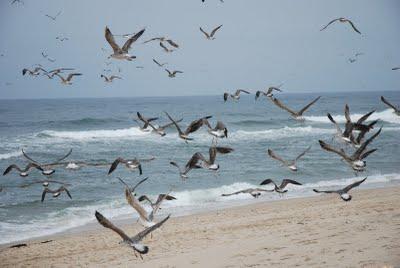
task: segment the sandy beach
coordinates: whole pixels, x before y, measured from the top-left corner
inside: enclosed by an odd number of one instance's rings
[[[109,229],[99,228],[83,233],[53,236],[53,241],[41,245],[40,240],[28,241],[28,247],[14,248],[2,248],[0,252],[1,267],[74,267],[78,266],[107,267],[115,266],[130,267],[257,267],[273,266],[290,267],[296,266],[311,267],[399,267],[400,260],[400,187],[378,189],[353,191],[353,199],[350,203],[341,201],[337,195],[324,195],[312,197],[277,201],[237,207],[194,215],[172,218],[164,226],[145,241],[151,250],[142,259],[135,257],[131,248],[118,244],[120,238]],[[136,222],[123,227],[130,235],[142,229]]]

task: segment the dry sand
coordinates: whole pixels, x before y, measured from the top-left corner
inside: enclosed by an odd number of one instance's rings
[[[118,243],[121,239],[110,230],[103,228],[77,234],[64,235],[52,237],[54,241],[43,244],[34,241],[28,242],[28,247],[0,249],[0,267],[26,266],[41,267],[75,267],[79,266],[104,267],[186,267],[190,266],[205,267],[263,267],[270,266],[291,267],[295,266],[314,267],[400,267],[400,187],[353,191],[353,201],[344,203],[337,195],[323,195],[314,197],[262,203],[170,219],[161,230],[153,233],[153,238],[148,237],[145,242],[150,248],[149,254],[143,256],[144,260],[135,257],[131,248]],[[136,223],[123,227],[130,235],[142,229]]]

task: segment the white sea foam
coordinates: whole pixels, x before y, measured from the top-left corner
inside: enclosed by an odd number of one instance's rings
[[[65,139],[80,140],[100,139],[119,138],[124,138],[129,137],[133,138],[146,136],[150,134],[150,132],[146,132],[142,131],[137,127],[133,127],[124,129],[104,130],[98,130],[76,131],[60,131],[46,130],[41,132],[36,136],[43,137],[52,137]]]
[[[22,152],[20,151],[16,151],[8,153],[0,154],[0,160],[7,159],[20,156],[21,154],[22,156]]]
[[[388,109],[382,111],[373,113],[368,119],[369,121],[376,120],[381,120],[389,123],[396,124],[400,124],[400,117],[395,114],[394,114],[392,109]],[[324,116],[305,116],[305,119],[309,121],[317,122],[322,123],[331,123],[326,115],[322,115]],[[341,123],[345,123],[345,120],[344,115],[332,115],[336,122]],[[353,121],[357,120],[365,114],[351,114],[351,117]]]

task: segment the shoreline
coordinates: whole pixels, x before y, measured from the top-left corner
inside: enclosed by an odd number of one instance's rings
[[[400,206],[400,185],[386,188],[352,190],[353,200],[345,203],[335,194],[277,200],[270,202],[262,202],[220,209],[183,216],[173,217],[163,226],[162,231],[155,231],[153,238],[146,238],[144,243],[150,247],[149,253],[143,256],[144,260],[135,257],[131,248],[118,244],[120,238],[113,232],[102,227],[96,223],[89,230],[74,233],[70,230],[66,232],[23,241],[29,246],[18,248],[9,248],[4,244],[0,246],[0,258],[5,267],[11,266],[37,265],[41,266],[56,265],[81,265],[88,266],[97,264],[123,266],[128,263],[140,264],[146,267],[157,267],[168,264],[178,267],[190,265],[201,266],[208,264],[209,256],[215,256],[213,267],[231,267],[254,264],[291,266],[298,265],[323,266],[327,265],[352,266],[373,265],[370,267],[400,264]],[[127,224],[115,223],[132,236],[143,228],[131,220],[127,220]],[[62,259],[56,263],[48,256],[48,251]],[[39,241],[54,240],[43,245]],[[244,263],[233,261],[239,259]]]

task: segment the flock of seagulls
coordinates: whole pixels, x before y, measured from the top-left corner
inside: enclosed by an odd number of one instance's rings
[[[175,120],[168,112],[164,112],[169,122],[163,125],[156,125],[157,117],[146,117],[137,111],[137,122],[141,131],[152,131],[162,137],[166,135],[166,129],[173,127],[177,130],[178,137],[186,143],[194,139],[189,136],[204,126],[212,138],[207,157],[201,152],[195,152],[183,167],[175,161],[170,161],[170,165],[176,167],[182,180],[189,179],[189,172],[193,169],[202,169],[216,172],[220,167],[216,160],[218,155],[224,155],[234,152],[234,148],[217,145],[218,139],[228,139],[228,129],[222,121],[217,121],[214,128],[210,123],[211,115],[202,117],[191,122],[185,129],[178,124],[184,119]],[[143,239],[164,224],[169,219],[170,215],[157,222],[155,216],[164,201],[177,199],[169,193],[160,193],[154,203],[147,195],[142,195],[137,199],[136,189],[149,178],[141,179],[135,186],[131,187],[122,179],[117,178],[125,187],[124,192],[127,203],[135,210],[139,217],[139,222],[145,229],[132,237],[129,236],[99,212],[95,211],[95,217],[101,225],[116,232],[122,239],[124,243],[132,248],[141,257],[149,251],[148,247],[142,243]],[[344,142],[344,146],[348,146],[355,151],[350,153],[341,147],[335,147],[319,139],[320,147],[324,150],[337,155],[357,173],[365,170],[367,157],[378,149],[367,148],[381,132],[381,128],[365,140],[366,134],[372,130],[377,121],[368,124],[364,123],[374,111],[367,114],[355,122],[351,120],[349,106],[345,105],[345,112],[346,123],[344,131],[328,112],[327,117],[335,126],[339,140]],[[138,170],[139,175],[143,175],[142,162],[151,161],[155,158],[144,159],[119,157],[111,162],[90,163],[82,161],[63,161],[72,153],[71,149],[66,155],[48,163],[41,163],[35,160],[23,151],[23,156],[28,162],[26,166],[22,168],[13,163],[5,169],[3,175],[7,175],[14,170],[18,170],[20,177],[26,177],[34,170],[39,170],[44,176],[49,177],[55,173],[57,167],[62,166],[67,169],[76,169],[86,166],[92,166],[96,167],[109,166],[108,174],[114,172],[120,164],[124,166],[129,170]],[[108,59],[132,61],[137,57],[129,53],[133,44],[144,34],[145,28],[133,34],[119,35],[127,39],[122,46],[118,45],[114,38],[114,36],[109,28],[105,27],[105,39],[112,49]],[[273,95],[280,92],[282,85],[269,87],[264,91],[259,89],[255,94],[255,101],[263,96],[270,100],[274,105],[287,112],[293,118],[297,120],[304,120],[303,114],[322,97],[320,95],[299,110],[290,108]],[[223,193],[224,197],[241,194],[249,194],[255,198],[267,192],[275,192],[281,195],[287,193],[289,184],[299,186],[303,184],[293,179],[283,179],[279,185],[272,178],[261,181],[260,186],[273,185],[273,189],[257,188],[249,188],[231,193]],[[63,68],[47,71],[40,65],[31,70],[25,67],[22,71],[23,75],[37,76],[41,74],[45,75],[50,79],[57,76],[63,85],[71,85],[73,77],[82,75],[82,73],[74,72],[63,75],[65,71],[74,71],[73,68]],[[46,195],[51,193],[54,198],[58,197],[64,192],[72,200],[72,196],[68,188],[69,184],[49,179],[36,181],[20,186],[27,187],[41,182],[43,189],[40,202],[44,202]],[[293,159],[286,160],[271,149],[266,150],[269,157],[279,162],[286,168],[294,172],[298,171],[297,162],[310,151],[311,145]],[[157,42],[166,53],[170,53],[179,48],[178,43],[167,37],[155,37],[143,42],[143,44]],[[332,193],[339,194],[343,201],[350,201],[353,197],[347,192],[363,183],[367,178],[353,183],[342,189],[336,190],[324,190],[312,189],[317,193]],[[249,90],[237,89],[233,94],[226,92],[222,95],[225,103],[229,98],[238,102],[241,94],[251,94]],[[338,18],[331,21],[320,30],[323,31],[336,22],[344,24],[349,24],[356,33],[361,34],[352,21],[346,18]],[[161,63],[153,58],[154,63],[168,73],[168,77],[173,78],[184,71],[166,69],[165,67],[169,63]],[[208,40],[214,40],[216,34],[223,26],[219,25],[209,33],[200,26],[200,30]],[[394,113],[400,116],[400,109],[388,101],[382,96],[381,101],[394,110]],[[115,75],[108,76],[101,74],[105,82],[110,83],[123,77]],[[141,202],[148,202],[152,208],[149,213],[145,208]],[[54,16],[45,14],[50,20],[56,21],[61,11]],[[56,39],[62,42],[69,39],[58,35]],[[50,189],[50,184],[59,184],[58,188]],[[11,4],[24,3],[20,0],[13,0]],[[42,53],[43,57],[53,61],[47,54]],[[391,70],[398,70],[400,67],[396,67]],[[359,52],[355,57],[363,55]]]

